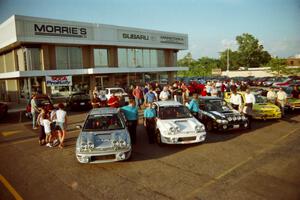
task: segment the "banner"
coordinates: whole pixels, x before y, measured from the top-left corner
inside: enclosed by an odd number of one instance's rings
[[[72,76],[46,76],[46,85],[49,86],[72,86]]]

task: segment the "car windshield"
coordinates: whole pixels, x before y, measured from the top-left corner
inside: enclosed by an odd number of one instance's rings
[[[89,95],[85,94],[73,94],[71,98],[73,100],[85,100],[90,99]]]
[[[51,104],[50,100],[48,99],[35,99],[35,100],[37,107],[40,107]]]
[[[104,115],[92,115],[88,116],[83,128],[83,131],[106,131],[113,130],[124,129],[124,125],[121,120],[119,115],[117,114],[108,114]]]
[[[167,107],[160,107],[159,110],[159,118],[162,119],[172,119],[187,118],[191,118],[192,116],[187,107],[183,106],[169,106]]]
[[[210,101],[206,101],[205,106],[205,110],[208,111],[209,111],[226,112],[231,110],[232,109],[230,105],[224,101],[222,100],[208,100]]]
[[[111,89],[111,93],[124,93],[124,90],[120,88],[121,89]]]
[[[258,94],[253,96],[255,96],[255,102],[258,104],[263,104],[267,103],[267,98]]]

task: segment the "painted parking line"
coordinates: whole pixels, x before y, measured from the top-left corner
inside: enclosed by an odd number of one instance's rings
[[[11,185],[0,173],[0,180],[3,184],[9,191],[14,197],[16,200],[23,200],[23,199]]]
[[[12,131],[4,131],[0,132],[1,135],[5,137],[11,136],[21,132],[20,130],[16,130]]]
[[[232,167],[222,172],[222,173],[215,177],[211,180],[204,184],[200,187],[191,192],[188,196],[187,199],[190,199],[196,196],[205,188],[213,184],[219,180],[220,179],[231,173],[233,171],[241,167],[247,163],[252,160],[259,155],[260,155],[273,148],[275,147],[273,146],[264,148],[263,149],[258,151],[254,156],[250,156],[246,159],[238,163]],[[271,144],[276,144],[282,141],[287,138],[287,137],[300,130],[299,128],[297,128],[280,137]]]

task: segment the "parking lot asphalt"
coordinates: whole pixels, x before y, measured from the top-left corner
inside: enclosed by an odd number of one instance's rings
[[[85,113],[70,113],[68,131],[65,149],[41,147],[37,141],[37,132],[31,130],[31,125],[30,121],[19,122],[18,117],[10,116],[0,123],[0,173],[2,177],[0,181],[0,199],[74,199],[210,199],[300,199],[300,117],[299,112],[291,114],[280,120],[254,121],[252,130],[246,131],[233,131],[225,133],[208,133],[206,141],[200,144],[186,145],[172,145],[161,147],[155,144],[148,144],[144,128],[140,125],[138,129],[137,144],[133,146],[133,156],[130,161],[101,164],[79,164],[75,157],[75,141],[80,131],[75,129],[75,125],[82,123],[84,119]]]

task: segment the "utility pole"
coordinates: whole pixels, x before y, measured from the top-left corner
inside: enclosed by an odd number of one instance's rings
[[[229,48],[227,48],[227,72],[226,70],[227,77],[229,74],[229,64],[230,66],[229,61]]]

